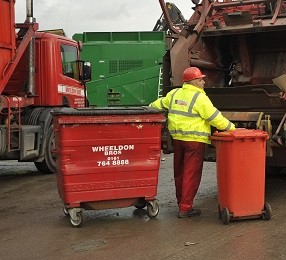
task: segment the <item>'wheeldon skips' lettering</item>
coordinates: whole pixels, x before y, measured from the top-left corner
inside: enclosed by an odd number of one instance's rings
[[[94,152],[98,152],[115,151],[121,151],[134,150],[134,145],[120,145],[116,146],[96,146],[92,147],[92,151]]]

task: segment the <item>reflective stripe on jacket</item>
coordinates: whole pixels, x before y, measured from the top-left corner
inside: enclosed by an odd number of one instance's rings
[[[203,89],[185,83],[181,88],[173,89],[164,97],[158,99],[149,105],[159,109],[164,109],[168,110],[168,128],[170,133],[174,139],[186,141],[194,141],[206,143],[210,143],[209,137],[211,133],[211,125],[220,130],[234,130],[235,128],[234,124],[224,117],[219,110],[215,108]]]

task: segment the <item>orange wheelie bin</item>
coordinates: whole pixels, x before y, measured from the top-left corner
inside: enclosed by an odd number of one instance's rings
[[[266,146],[266,141],[268,138],[268,134],[261,130],[252,130],[242,128],[234,131],[216,132],[210,137],[212,143],[216,148],[217,178],[219,216],[222,220],[224,224],[228,224],[232,220],[236,219],[259,218],[263,218],[267,220],[271,219],[271,208],[269,204],[265,202],[265,168]]]
[[[58,192],[63,202],[64,213],[69,216],[71,225],[75,227],[81,226],[83,219],[83,210],[94,210],[118,208],[132,206],[139,208],[147,207],[147,215],[151,218],[156,217],[159,211],[159,206],[155,199],[157,192],[158,177],[161,152],[161,129],[165,118],[161,111],[145,107],[137,107],[135,108],[114,108],[80,109],[64,108],[53,112],[53,121],[55,136],[56,172]]]

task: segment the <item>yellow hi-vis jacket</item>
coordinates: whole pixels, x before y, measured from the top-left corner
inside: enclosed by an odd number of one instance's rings
[[[201,142],[209,144],[210,142],[209,137],[211,133],[211,125],[220,130],[235,130],[234,124],[224,117],[218,109],[214,107],[204,90],[193,85],[184,83],[182,88],[173,89],[164,97],[158,99],[150,104],[151,107],[168,110],[168,128],[170,133],[174,139],[186,141],[192,141]]]

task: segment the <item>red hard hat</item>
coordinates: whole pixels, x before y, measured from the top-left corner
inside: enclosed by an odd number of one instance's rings
[[[185,70],[183,73],[183,81],[186,82],[196,79],[205,77],[207,75],[202,74],[200,70],[196,67],[190,67],[186,69]]]

